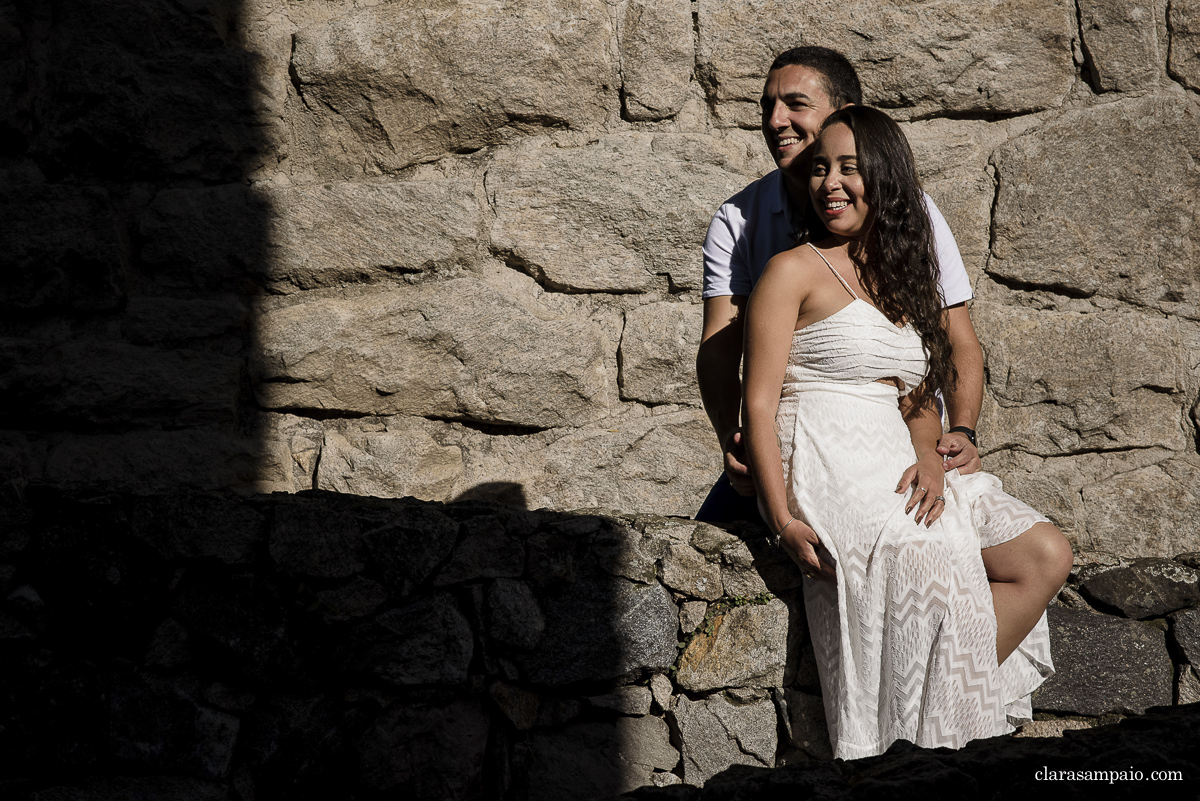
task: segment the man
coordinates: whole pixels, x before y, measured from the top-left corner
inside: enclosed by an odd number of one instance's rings
[[[704,321],[696,368],[702,399],[722,447],[726,469],[695,518],[708,521],[759,520],[753,480],[745,460],[740,425],[743,310],[750,291],[772,255],[792,247],[791,208],[809,202],[807,190],[812,146],[823,122],[836,109],[861,102],[861,87],[855,70],[843,55],[824,47],[802,47],[783,52],[770,67],[762,98],[762,132],[778,168],[728,200],[714,216],[705,242]],[[973,296],[955,241],[937,208],[927,196],[926,203],[933,225],[941,275],[941,286],[959,386],[945,398],[950,430],[939,439],[938,452],[945,456],[944,469],[972,473],[981,467],[973,430],[981,407],[983,378],[982,352],[964,303]],[[998,614],[999,638],[1019,642],[1059,589],[1073,561],[1069,542],[1049,526],[1032,528],[1016,538],[983,549],[982,554]]]
[[[695,517],[712,522],[757,518],[753,480],[746,465],[740,428],[742,321],[741,312],[755,282],[771,257],[793,246],[791,216],[794,204],[807,203],[811,148],[824,120],[839,107],[861,103],[861,89],[855,69],[840,53],[821,47],[800,47],[782,53],[771,66],[762,97],[762,133],[779,169],[751,184],[720,207],[713,219],[704,246],[704,324],[696,366],[701,396],[724,452],[725,471]],[[959,379],[957,389],[946,398],[950,429],[939,442],[939,452],[946,456],[945,469],[969,473],[981,467],[973,431],[982,403],[983,357],[965,303],[973,294],[953,236],[933,201],[925,198],[933,224],[942,278],[941,285]]]

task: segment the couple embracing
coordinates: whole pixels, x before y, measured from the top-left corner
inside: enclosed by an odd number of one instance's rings
[[[704,328],[696,366],[702,397],[725,454],[725,471],[696,517],[715,522],[759,517],[804,573],[805,603],[835,757],[858,758],[880,753],[899,738],[927,747],[960,747],[972,739],[1003,734],[1030,717],[1030,693],[1052,672],[1045,609],[1072,567],[1071,546],[1042,514],[1006,493],[997,478],[981,471],[974,429],[982,400],[982,355],[966,306],[972,291],[952,234],[931,199],[921,191],[910,147],[898,126],[883,112],[863,106],[856,71],[842,55],[826,48],[800,47],[781,53],[769,70],[762,98],[762,130],[778,169],[735,195],[716,212],[705,241]],[[944,398],[950,429],[944,433],[937,393]]]

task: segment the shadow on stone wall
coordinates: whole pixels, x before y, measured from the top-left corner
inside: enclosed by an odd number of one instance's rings
[[[181,3],[132,0],[25,2],[4,1],[0,12],[0,203],[4,219],[0,239],[0,472],[87,486],[182,486],[287,489],[291,459],[278,459],[260,440],[247,374],[247,358],[254,348],[251,306],[264,289],[263,265],[268,262],[268,205],[245,182],[278,154],[277,132],[268,113],[271,88],[260,84],[255,56],[238,37],[241,2]],[[218,243],[235,247],[233,259],[213,259]],[[206,236],[195,235],[204,220],[212,223]]]
[[[1146,714],[1148,708],[1197,700],[1196,663],[1200,661],[1200,595],[1194,570],[1171,560],[1084,560],[1061,599],[1104,605],[1117,615],[1057,604],[1050,610],[1058,674],[1034,695],[1035,721],[1014,738],[994,738],[955,752],[897,746],[883,758],[844,763],[832,759],[798,592],[799,572],[755,530],[727,530],[685,519],[585,510],[573,513],[530,511],[476,500],[451,503],[365,498],[317,491],[249,497],[207,492],[93,493],[8,481],[0,496],[0,790],[5,798],[69,801],[110,798],[409,798],[419,801],[600,801],[653,785],[646,798],[759,798],[823,787],[832,798],[904,784],[933,793],[1025,783],[1039,759],[1054,769],[1179,769],[1192,789],[1200,779],[1197,705]]]
[[[677,659],[678,608],[655,572],[672,528],[696,528],[664,517],[635,521],[603,514],[531,512],[479,501],[447,504],[362,498],[317,492],[239,498],[217,493],[91,494],[9,482],[0,505],[0,663],[5,666],[0,702],[0,781],[5,797],[47,799],[154,797],[219,798],[337,798],[490,799],[610,798],[676,768],[679,758],[663,712],[674,692],[665,677]],[[774,733],[774,709],[768,699],[768,729]]]

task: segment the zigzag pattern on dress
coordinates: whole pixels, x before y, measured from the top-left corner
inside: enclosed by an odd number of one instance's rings
[[[912,328],[897,328],[870,304],[858,301],[795,334],[776,422],[791,513],[812,527],[836,569],[837,585],[805,581],[806,606],[835,757],[856,758],[880,753],[900,737],[924,746],[962,747],[969,740],[1008,732],[1004,709],[1010,700],[995,658],[996,626],[990,590],[982,563],[980,521],[991,527],[990,536],[1006,536],[1010,530],[1045,519],[1001,491],[997,479],[948,474],[945,513],[931,528],[916,524],[904,511],[906,496],[893,492],[900,475],[916,460],[909,434],[897,407],[898,390],[875,379],[898,377],[907,388],[920,383],[925,367],[923,347]]]

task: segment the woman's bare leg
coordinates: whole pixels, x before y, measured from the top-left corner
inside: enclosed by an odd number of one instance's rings
[[[1014,539],[983,550],[982,557],[992,591],[997,623],[997,654],[999,663],[1003,663],[1032,629],[1053,597],[1058,593],[1070,572],[1074,560],[1070,544],[1058,529],[1050,523],[1038,523]]]

